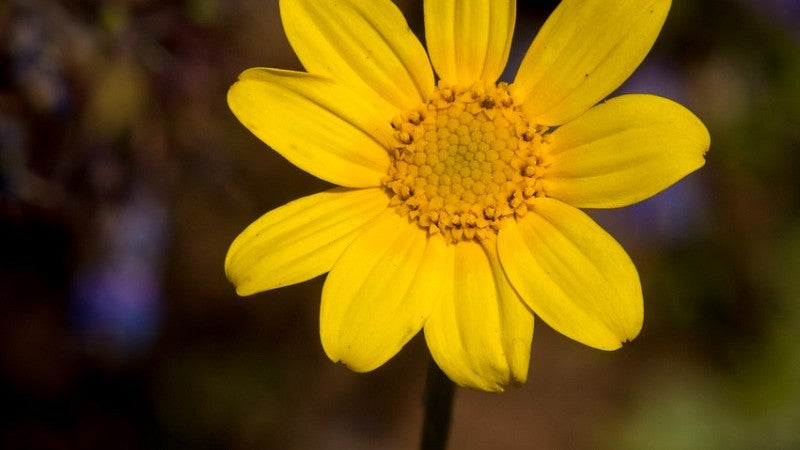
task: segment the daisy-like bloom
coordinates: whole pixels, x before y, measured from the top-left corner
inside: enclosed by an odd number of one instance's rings
[[[321,341],[326,355],[356,371],[370,371],[390,359],[421,329],[435,362],[459,385],[490,391],[525,381],[528,371],[535,315],[561,334],[598,349],[612,350],[639,334],[643,318],[642,290],[635,267],[621,246],[579,208],[618,208],[648,198],[702,166],[710,140],[706,127],[689,111],[671,100],[651,95],[622,95],[599,104],[631,74],[649,51],[667,16],[670,0],[564,0],[549,17],[528,50],[512,83],[496,82],[507,62],[515,19],[515,1],[492,0],[425,0],[424,7],[427,53],[396,6],[388,0],[282,0],[279,8],[287,37],[307,73],[259,67],[245,71],[229,91],[228,102],[236,117],[254,134],[296,166],[339,187],[293,201],[262,216],[236,237],[225,260],[226,272],[241,296],[301,282],[329,271],[322,293],[320,316]]]

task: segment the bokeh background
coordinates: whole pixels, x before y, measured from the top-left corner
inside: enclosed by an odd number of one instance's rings
[[[274,154],[236,121],[226,106],[225,93],[240,71],[253,66],[301,69],[282,32],[276,0],[0,0],[0,406],[0,449],[411,449],[418,441],[427,352],[419,337],[380,370],[357,375],[325,359],[316,330],[322,278],[244,299],[236,297],[221,269],[228,244],[247,224],[272,207],[328,187]],[[792,0],[677,0],[651,54],[621,91],[658,93],[687,105],[708,125],[713,140],[706,167],[661,194],[631,208],[590,212],[626,246],[641,274],[646,304],[645,328],[637,340],[612,353],[590,350],[555,333],[540,322],[536,330],[530,380],[499,395],[460,390],[457,394],[450,449],[800,449],[800,272],[800,3]],[[520,2],[512,68],[518,61],[556,1]],[[421,35],[421,2],[397,0],[413,28]]]

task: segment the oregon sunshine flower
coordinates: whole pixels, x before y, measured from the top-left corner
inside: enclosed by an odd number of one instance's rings
[[[279,7],[287,38],[307,72],[262,68],[247,69],[229,91],[228,102],[236,117],[259,138],[301,169],[340,187],[293,201],[262,216],[235,239],[226,258],[226,273],[242,296],[307,280],[329,271],[322,293],[320,320],[322,346],[329,357],[356,371],[370,371],[393,357],[421,328],[434,360],[452,380],[463,386],[493,391],[527,378],[535,314],[558,332],[594,348],[612,350],[639,334],[643,318],[643,299],[636,269],[623,248],[580,209],[623,207],[652,196],[703,165],[710,138],[705,127],[687,108],[653,95],[623,95],[599,104],[630,75],[648,53],[667,16],[670,0],[563,0],[544,24],[521,63],[512,84],[496,83],[508,59],[515,18],[515,1],[481,0],[425,0],[424,15],[428,55],[395,5],[387,0],[282,0]]]

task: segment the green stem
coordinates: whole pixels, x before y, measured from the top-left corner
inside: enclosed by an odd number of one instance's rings
[[[455,386],[451,380],[441,371],[435,362],[431,357],[428,367],[424,400],[424,418],[420,446],[420,450],[445,450],[449,432]]]

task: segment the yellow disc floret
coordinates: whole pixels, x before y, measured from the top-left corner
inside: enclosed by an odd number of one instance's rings
[[[463,90],[440,83],[433,95],[426,103],[393,119],[395,144],[390,152],[392,162],[388,175],[382,180],[392,196],[391,204],[430,233],[441,233],[448,242],[453,243],[459,240],[486,239],[496,234],[505,219],[525,215],[532,198],[544,195],[537,180],[545,173],[540,154],[547,138],[546,127],[531,125],[511,98],[507,84],[479,83]]]

